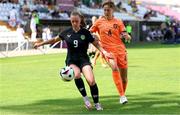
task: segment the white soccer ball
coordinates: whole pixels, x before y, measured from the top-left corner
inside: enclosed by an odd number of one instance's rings
[[[60,78],[64,81],[70,81],[74,79],[74,71],[71,67],[67,66],[63,68],[60,70]]]

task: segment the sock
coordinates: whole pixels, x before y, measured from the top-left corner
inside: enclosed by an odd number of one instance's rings
[[[98,88],[96,83],[95,85],[91,86],[90,87],[91,94],[93,99],[94,103],[98,103],[99,101],[99,93]]]
[[[89,99],[86,95],[85,97],[83,97],[84,102],[89,101]]]
[[[122,79],[120,75],[120,72],[116,71],[113,71],[112,73],[114,82],[118,91],[120,96],[124,96],[124,91],[122,81]]]
[[[127,82],[124,82],[123,85],[123,89],[125,93],[127,86]]]
[[[80,79],[75,79],[75,82],[76,86],[83,97],[85,97],[87,94],[85,88],[84,82],[83,82],[82,78],[78,78]]]

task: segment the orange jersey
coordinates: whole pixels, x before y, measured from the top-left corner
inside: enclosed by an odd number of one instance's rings
[[[114,52],[118,51],[114,49],[117,49],[122,53],[125,53],[125,46],[121,39],[121,32],[125,31],[125,27],[122,21],[118,19],[114,18],[110,20],[108,20],[104,17],[102,17],[98,19],[93,25],[90,29],[91,32],[98,32],[100,37],[100,41],[103,48],[108,51],[116,53]]]

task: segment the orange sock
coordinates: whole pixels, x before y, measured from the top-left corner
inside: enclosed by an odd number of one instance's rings
[[[114,82],[118,91],[120,96],[124,96],[124,91],[121,77],[119,72],[117,71],[113,71],[112,73]]]
[[[128,82],[124,83],[123,84],[124,94],[125,92],[127,87],[127,83]]]

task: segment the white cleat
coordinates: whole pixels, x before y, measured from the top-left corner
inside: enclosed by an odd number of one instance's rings
[[[92,107],[91,102],[90,102],[88,97],[87,96],[83,97],[83,98],[85,105],[85,106],[88,110],[92,109]]]
[[[125,104],[129,102],[128,101],[126,97],[127,96],[121,96],[120,98],[120,102],[121,104]]]
[[[85,105],[86,109],[90,110],[91,108],[92,110],[92,106],[90,102],[90,101],[85,101]]]
[[[98,111],[102,111],[103,109],[100,103],[96,103],[95,106],[96,110]]]

